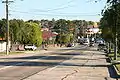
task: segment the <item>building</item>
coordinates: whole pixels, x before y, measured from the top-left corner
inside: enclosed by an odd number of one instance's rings
[[[41,28],[43,41],[50,40],[51,40],[57,35],[59,34],[55,32],[53,32],[50,30],[48,29],[50,28]]]
[[[88,25],[86,32],[87,37],[91,37],[92,36],[93,38],[93,35],[96,39],[96,34],[100,34],[101,33],[101,29],[100,31],[99,27],[95,21],[94,24],[95,25]]]

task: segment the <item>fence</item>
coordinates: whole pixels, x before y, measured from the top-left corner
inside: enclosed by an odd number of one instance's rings
[[[6,42],[2,41],[0,41],[0,52],[2,52],[6,50]]]
[[[0,52],[2,52],[6,51],[6,42],[4,41],[0,41]],[[9,49],[10,47],[10,42],[9,44]]]

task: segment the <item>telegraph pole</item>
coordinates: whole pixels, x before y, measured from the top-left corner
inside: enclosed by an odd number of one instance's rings
[[[3,1],[1,2],[6,4],[6,53],[8,56],[9,52],[9,9],[8,11],[9,2],[13,2],[14,1],[10,1],[6,0],[7,1]]]
[[[114,5],[115,11],[115,19],[114,17],[115,21],[114,23],[115,25],[115,49],[114,60],[117,60],[117,53],[118,49],[117,51],[118,45],[117,40],[118,42],[117,35],[117,15],[118,17],[117,8],[117,0],[116,0],[113,5]]]

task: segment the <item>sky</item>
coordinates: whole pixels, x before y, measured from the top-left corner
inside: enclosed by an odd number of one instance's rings
[[[102,16],[100,15],[102,10],[102,8],[103,10],[106,2],[106,0],[98,0],[97,4],[95,1],[96,0],[13,0],[15,2],[13,3],[9,3],[9,19],[14,19],[12,18],[27,20],[33,19],[34,20],[38,20],[45,19],[52,20],[54,18],[55,20],[59,19],[74,20],[78,20],[95,21],[99,21]],[[5,0],[0,0],[0,19],[5,18],[5,4],[1,2]],[[8,0],[10,1],[12,0],[10,0]]]

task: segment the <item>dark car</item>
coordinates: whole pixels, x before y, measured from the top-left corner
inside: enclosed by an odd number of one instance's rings
[[[67,43],[67,47],[74,47],[74,44],[73,43],[69,43],[68,45]]]
[[[98,44],[98,49],[96,50],[102,50],[106,51],[107,48],[105,44]]]
[[[92,47],[90,46],[94,47],[94,42],[90,42],[89,46]]]

